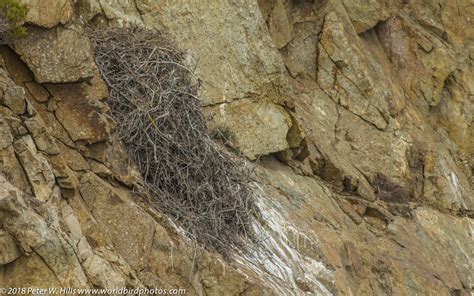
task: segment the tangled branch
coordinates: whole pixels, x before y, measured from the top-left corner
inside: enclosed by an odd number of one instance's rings
[[[252,239],[254,235],[251,224],[252,218],[257,212],[252,191],[243,172],[227,153],[219,148],[208,135],[206,125],[201,110],[200,101],[197,97],[197,87],[192,81],[192,73],[181,64],[182,54],[176,50],[157,33],[145,30],[116,28],[91,33],[97,64],[110,90],[108,102],[111,108],[111,114],[117,123],[116,134],[126,145],[130,155],[140,169],[149,191],[153,193],[155,204],[159,209],[174,218],[189,234],[208,249],[218,251],[225,256],[232,247],[242,247],[244,237]]]

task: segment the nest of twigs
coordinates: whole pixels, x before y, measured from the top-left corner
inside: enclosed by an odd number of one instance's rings
[[[208,249],[218,251],[225,256],[232,247],[241,248],[245,237],[251,239],[255,236],[250,223],[257,210],[247,176],[231,157],[214,143],[208,134],[200,103],[197,95],[198,87],[193,81],[191,71],[181,64],[183,55],[161,37],[159,33],[146,30],[136,29],[115,28],[90,32],[97,64],[110,90],[108,101],[111,109],[111,115],[117,123],[115,133],[128,149],[129,154],[136,163],[141,172],[147,188],[152,194],[156,206],[163,212],[169,215],[183,227],[189,235]]]

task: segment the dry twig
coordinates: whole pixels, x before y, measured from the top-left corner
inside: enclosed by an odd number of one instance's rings
[[[181,64],[182,54],[176,50],[157,33],[145,30],[116,28],[103,31],[90,32],[98,66],[111,91],[108,101],[111,108],[111,114],[117,123],[116,134],[126,145],[130,155],[138,165],[149,190],[154,194],[156,207],[173,217],[189,234],[210,250],[215,250],[226,256],[232,247],[242,247],[243,237],[252,239],[254,235],[251,224],[252,216],[257,213],[252,191],[245,176],[239,167],[225,151],[220,150],[208,135],[199,100],[197,96],[197,86],[192,83],[192,73]]]

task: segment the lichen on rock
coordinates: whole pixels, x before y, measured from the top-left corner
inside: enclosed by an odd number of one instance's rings
[[[473,140],[473,10],[468,1],[362,1],[356,0],[160,1],[111,1],[107,0],[55,1],[21,0],[30,8],[27,17],[28,37],[0,50],[0,287],[79,287],[96,288],[131,287],[183,288],[192,295],[470,295],[474,290],[472,231],[473,219]],[[196,106],[203,106],[204,118],[219,147],[244,157],[241,164],[251,168],[251,182],[261,216],[248,224],[263,239],[244,248],[234,248],[224,259],[218,253],[194,247],[181,223],[159,209],[142,190],[145,182],[136,169],[141,165],[126,153],[126,147],[114,138],[114,128],[121,124],[108,117],[110,95],[95,63],[85,27],[102,30],[130,26],[159,32],[179,49],[184,66],[194,69]],[[186,205],[187,212],[214,206],[215,200]],[[159,161],[178,154],[173,151],[155,155]],[[154,47],[161,51],[166,45],[156,44],[140,58],[148,58]],[[199,186],[190,185],[187,192],[201,192]],[[187,145],[183,154],[198,148]],[[155,121],[165,114],[154,114]]]

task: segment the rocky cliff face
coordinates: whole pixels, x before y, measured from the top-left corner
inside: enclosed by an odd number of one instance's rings
[[[357,0],[161,1],[60,0],[42,1],[23,0],[29,7],[27,37],[0,49],[0,287],[135,287],[186,288],[189,295],[468,295],[473,292],[474,248],[472,243],[474,142],[472,122],[474,111],[474,5],[468,1],[361,1]],[[256,229],[263,229],[265,239],[251,254],[239,253],[229,263],[218,255],[194,248],[177,226],[131,189],[142,178],[129,161],[124,147],[110,137],[115,123],[107,116],[107,89],[95,65],[90,43],[83,29],[85,23],[99,28],[105,26],[137,26],[160,30],[187,54],[186,63],[195,69],[196,77],[202,82],[201,96],[210,129],[224,129],[229,132],[231,145],[251,161],[256,160],[254,182],[263,221],[255,221]]]

